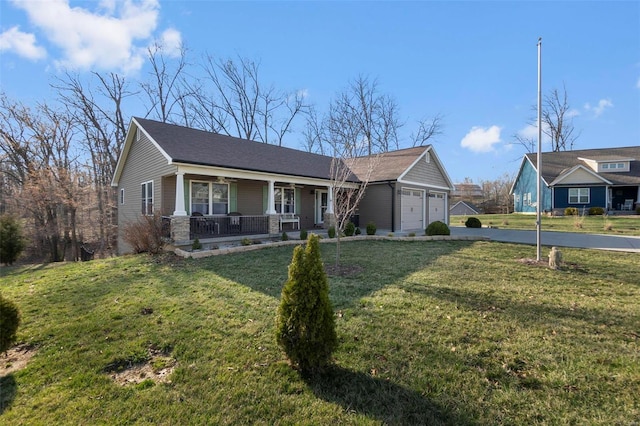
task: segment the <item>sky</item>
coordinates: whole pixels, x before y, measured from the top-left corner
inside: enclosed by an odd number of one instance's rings
[[[566,88],[574,128],[579,135],[573,148],[582,149],[640,145],[640,1],[308,1],[116,0],[75,1],[67,0],[0,0],[0,91],[29,105],[53,99],[52,80],[68,69],[83,74],[91,71],[120,73],[132,79],[146,78],[149,71],[145,58],[145,49],[159,39],[166,47],[185,45],[196,59],[207,53],[219,57],[243,56],[260,62],[261,81],[283,90],[302,91],[320,112],[359,75],[377,80],[380,92],[394,97],[403,120],[400,147],[411,147],[409,136],[419,120],[442,115],[442,132],[431,143],[453,182],[493,180],[517,173],[525,149],[515,142],[515,135],[536,137],[535,119],[538,88],[538,40],[541,36],[542,94]],[[296,130],[285,139],[286,146],[302,149],[302,136]],[[141,116],[145,112],[140,105],[124,112],[128,116]],[[550,144],[543,140],[543,151],[550,150]]]

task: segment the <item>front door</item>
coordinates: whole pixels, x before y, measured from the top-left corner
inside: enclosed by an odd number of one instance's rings
[[[328,200],[328,190],[316,190],[315,209],[315,224],[323,224],[324,220],[323,221],[325,211],[327,210]]]

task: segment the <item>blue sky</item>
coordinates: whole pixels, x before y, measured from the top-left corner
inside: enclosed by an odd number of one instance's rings
[[[155,40],[162,39],[166,45],[185,43],[196,61],[205,52],[221,57],[239,55],[261,61],[261,80],[283,90],[304,90],[308,101],[322,110],[333,96],[360,74],[378,79],[380,91],[395,97],[405,123],[402,143],[405,148],[417,120],[439,114],[443,115],[443,133],[432,142],[453,181],[493,179],[516,172],[525,149],[514,143],[514,134],[533,132],[526,124],[536,114],[531,109],[537,98],[537,39],[542,36],[542,64],[543,94],[566,86],[574,125],[579,135],[574,148],[579,149],[640,145],[640,1],[535,1],[470,1],[464,2],[406,1],[308,1],[288,2],[127,0],[80,1],[58,0],[0,0],[0,86],[9,96],[29,104],[52,98],[49,82],[65,67],[79,71],[122,72],[132,79],[143,78],[147,72],[143,51]],[[285,141],[289,147],[300,147],[301,135],[294,133]],[[125,113],[129,116],[145,114],[134,106]]]

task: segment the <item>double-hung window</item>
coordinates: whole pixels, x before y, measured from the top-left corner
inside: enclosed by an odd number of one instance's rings
[[[568,199],[569,204],[589,204],[590,200],[590,192],[589,188],[569,188],[569,192]]]
[[[295,188],[290,188],[276,187],[274,193],[275,197],[275,209],[277,213],[295,213]]]
[[[206,215],[214,214],[215,215],[222,215],[228,213],[229,197],[229,185],[225,183],[226,184],[207,182],[191,182],[191,212]]]
[[[153,181],[148,181],[150,182],[145,182],[141,184],[141,213],[144,215],[153,215]]]

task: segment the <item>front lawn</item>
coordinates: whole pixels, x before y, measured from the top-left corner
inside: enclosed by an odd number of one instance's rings
[[[541,227],[542,231],[552,231],[586,233],[612,235],[640,236],[640,216],[633,212],[625,216],[598,215],[590,216],[542,216]],[[528,214],[513,214],[499,214],[475,215],[481,222],[483,226],[491,226],[502,229],[536,230],[536,216]],[[451,226],[465,226],[465,222],[469,216],[451,216],[450,221]]]
[[[0,423],[5,424],[470,424],[632,424],[640,422],[640,278],[637,254],[563,249],[566,267],[558,272],[526,261],[535,255],[530,246],[468,241],[359,241],[342,243],[342,262],[354,266],[355,275],[330,277],[330,291],[336,314],[339,343],[334,367],[323,376],[302,378],[290,368],[274,337],[275,313],[293,247],[277,247],[198,260],[184,260],[173,257],[130,256],[82,263],[3,268],[0,292],[20,306],[23,318],[18,339],[36,350],[27,367],[0,378]],[[144,380],[127,385],[114,380],[115,375],[148,359],[156,352],[175,363],[173,373],[163,382]],[[326,264],[333,262],[334,244],[320,244]]]

